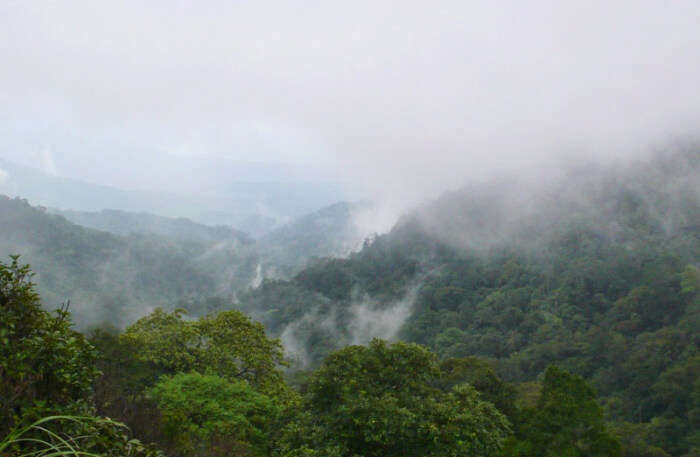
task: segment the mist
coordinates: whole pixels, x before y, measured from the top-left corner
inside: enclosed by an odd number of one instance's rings
[[[421,232],[461,251],[475,253],[484,253],[501,248],[516,248],[533,252],[541,250],[573,225],[587,228],[608,240],[613,240],[629,248],[631,243],[643,245],[645,241],[631,229],[633,222],[626,213],[626,204],[635,207],[638,217],[643,214],[650,228],[669,238],[698,225],[700,194],[700,164],[698,152],[699,142],[669,148],[656,154],[653,159],[636,161],[624,160],[603,166],[592,164],[573,166],[534,178],[526,176],[501,177],[479,185],[465,186],[419,206],[414,212],[401,218],[394,230],[398,232],[417,229]]]
[[[375,338],[390,340],[396,339],[405,322],[410,318],[421,282],[419,281],[409,287],[400,299],[384,302],[378,301],[367,295],[355,297],[347,304],[335,304],[329,307],[315,307],[299,318],[286,325],[279,336],[285,350],[286,356],[295,363],[294,369],[307,368],[314,360],[314,346],[310,335],[326,335],[333,338],[335,348],[347,345],[363,345]]]
[[[42,169],[48,173],[131,189],[194,192],[225,192],[225,183],[240,181],[273,181],[334,182],[344,187],[348,199],[371,198],[396,214],[443,191],[506,173],[538,173],[583,159],[600,161],[633,157],[676,138],[693,134],[700,118],[700,31],[700,4],[690,1],[461,2],[305,2],[121,2],[116,3],[12,1],[0,5],[0,157]]]

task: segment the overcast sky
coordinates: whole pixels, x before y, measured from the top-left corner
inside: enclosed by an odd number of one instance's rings
[[[379,195],[409,202],[474,179],[593,156],[625,156],[683,135],[694,135],[700,119],[700,0],[560,1],[379,1],[229,1],[60,1],[0,0],[0,157],[28,161],[52,173],[132,186],[162,185],[170,181],[159,173],[158,162],[185,157],[288,163],[347,185],[351,196]]]

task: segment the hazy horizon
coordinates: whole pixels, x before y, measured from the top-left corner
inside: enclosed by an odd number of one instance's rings
[[[226,195],[234,182],[316,183],[338,185],[345,200],[374,199],[396,214],[450,189],[498,175],[544,174],[579,162],[637,158],[677,141],[696,138],[700,111],[700,60],[700,3],[688,1],[553,2],[549,1],[488,3],[446,1],[429,5],[418,2],[314,2],[302,4],[274,1],[250,3],[208,2],[122,2],[116,3],[10,1],[0,6],[0,57],[5,64],[0,76],[0,158],[39,168],[46,173],[125,189],[190,194]]]

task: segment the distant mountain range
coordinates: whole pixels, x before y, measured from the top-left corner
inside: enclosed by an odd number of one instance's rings
[[[262,236],[289,221],[319,208],[342,200],[342,194],[337,186],[327,183],[301,182],[255,182],[235,181],[219,187],[217,193],[192,193],[188,194],[126,190],[53,175],[39,170],[0,159],[0,193],[25,198],[36,204],[58,209],[91,212],[112,209],[133,212],[145,212],[168,217],[185,217],[200,223],[211,225],[227,225],[243,231],[254,237]]]
[[[82,211],[49,209],[50,213],[57,214],[78,225],[119,235],[144,234],[153,234],[184,241],[195,241],[208,243],[231,242],[237,242],[243,244],[250,244],[254,242],[252,238],[244,232],[223,225],[213,227],[195,222],[186,218],[171,218],[143,212],[137,213],[111,209],[107,209],[97,212],[86,212]]]
[[[20,254],[23,261],[31,264],[37,276],[36,281],[46,306],[53,309],[66,300],[71,300],[76,322],[82,327],[108,322],[121,327],[157,306],[168,308],[185,307],[196,313],[205,313],[209,307],[229,307],[239,294],[259,285],[266,278],[288,279],[316,258],[344,255],[361,246],[362,237],[353,223],[353,215],[369,205],[340,203],[299,218],[258,241],[243,232],[224,226],[211,227],[185,218],[174,218],[117,210],[89,212],[32,206],[27,200],[0,195],[0,259],[7,261],[9,255]]]
[[[188,238],[174,238],[150,232],[137,232],[120,235],[83,227],[72,223],[62,216],[49,213],[45,208],[32,206],[25,200],[1,196],[0,201],[0,259],[7,261],[9,255],[20,254],[22,262],[31,264],[36,275],[35,281],[45,306],[51,310],[69,299],[77,324],[82,327],[103,323],[122,327],[157,306],[171,309],[190,302],[204,302],[207,298],[216,296],[231,302],[237,292],[254,284],[260,259],[248,237],[240,237],[234,232],[225,232],[218,238],[214,237],[215,228],[207,240],[200,226],[187,224],[188,228],[196,227],[201,230],[190,230],[194,235]],[[160,228],[169,226],[161,223]]]

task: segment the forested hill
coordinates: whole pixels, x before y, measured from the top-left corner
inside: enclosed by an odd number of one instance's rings
[[[333,350],[349,344],[363,344],[378,336],[420,343],[444,358],[477,356],[492,364],[504,380],[517,384],[518,411],[529,411],[547,395],[546,367],[555,364],[586,379],[595,388],[627,456],[689,456],[700,447],[700,269],[700,155],[697,149],[631,164],[579,168],[561,176],[529,181],[504,181],[469,187],[443,196],[403,217],[390,233],[377,237],[346,259],[327,258],[316,261],[289,280],[264,280],[257,289],[261,260],[257,246],[236,237],[219,239],[210,230],[188,226],[184,232],[172,221],[161,221],[160,232],[119,235],[82,227],[20,199],[0,198],[0,255],[22,253],[22,261],[32,263],[43,302],[51,309],[69,298],[79,324],[105,322],[122,327],[159,305],[169,310],[185,306],[194,316],[235,306],[263,322],[270,335],[278,336],[295,361],[293,368],[314,367]],[[297,222],[288,233],[335,233],[350,209],[341,205]],[[538,419],[508,415],[513,422],[517,438],[528,441],[527,425]],[[168,325],[173,318],[189,329],[194,323],[157,310],[149,318]],[[295,252],[295,236],[288,236],[288,252]],[[190,230],[200,234],[184,239],[178,236]],[[207,328],[215,314],[200,321]],[[310,246],[309,239],[300,239],[298,246]]]
[[[69,210],[55,210],[51,209],[50,212],[60,215],[72,222],[82,226],[121,235],[140,234],[154,234],[184,241],[198,241],[208,243],[225,242],[245,244],[251,244],[253,241],[251,237],[245,233],[227,226],[219,226],[213,227],[197,223],[187,218],[170,218],[147,213],[136,213],[118,210],[107,209],[97,212],[85,212]]]
[[[631,165],[581,168],[546,184],[499,183],[469,188],[447,195],[405,217],[394,229],[350,258],[323,260],[301,272],[291,281],[265,281],[260,288],[242,297],[241,306],[259,318],[293,350],[300,361],[313,364],[334,347],[366,341],[373,336],[396,337],[428,346],[442,356],[478,356],[494,360],[502,377],[515,382],[533,381],[553,362],[590,380],[602,397],[611,420],[641,424],[626,432],[634,440],[647,441],[679,456],[698,443],[700,404],[700,357],[697,350],[700,340],[700,158],[697,149]]]
[[[360,248],[365,238],[370,234],[363,230],[357,223],[358,218],[365,212],[372,211],[373,205],[368,202],[341,202],[320,209],[314,212],[296,219],[262,237],[259,241],[259,249],[270,262],[295,273],[300,265],[313,258],[330,257],[344,257]]]
[[[211,296],[223,297],[218,302],[229,300],[236,290],[247,288],[254,280],[259,259],[247,241],[237,236],[197,240],[185,240],[148,233],[137,233],[121,236],[76,225],[60,216],[50,214],[44,209],[32,206],[25,200],[0,196],[0,255],[6,259],[8,255],[20,254],[23,261],[31,264],[36,274],[35,280],[44,303],[51,310],[69,299],[77,324],[81,327],[105,322],[120,327],[128,324],[158,305],[169,309],[194,301],[202,304]]]
[[[623,163],[609,166],[593,165],[571,169],[560,175],[545,175],[528,180],[520,179],[504,180],[486,185],[468,187],[445,195],[436,201],[425,205],[402,220],[395,229],[394,238],[410,233],[409,237],[426,237],[465,252],[476,251],[485,252],[493,248],[516,248],[530,252],[542,248],[554,239],[573,230],[584,230],[611,243],[623,244],[628,248],[639,247],[651,238],[667,240],[685,233],[697,231],[700,223],[700,151],[696,149],[685,152],[660,156],[649,162]]]
[[[226,226],[211,227],[183,218],[169,218],[146,213],[106,210],[95,212],[70,211],[31,206],[26,200],[0,197],[0,256],[20,254],[23,262],[29,262],[37,274],[36,281],[46,306],[50,308],[70,299],[76,322],[82,327],[108,322],[121,328],[158,306],[167,308],[182,307],[197,315],[230,304],[235,294],[260,284],[264,276],[289,278],[304,267],[314,256],[323,257],[342,254],[361,243],[362,236],[353,224],[354,213],[364,205],[345,203],[334,205],[291,222],[263,240],[254,240],[245,233]]]

